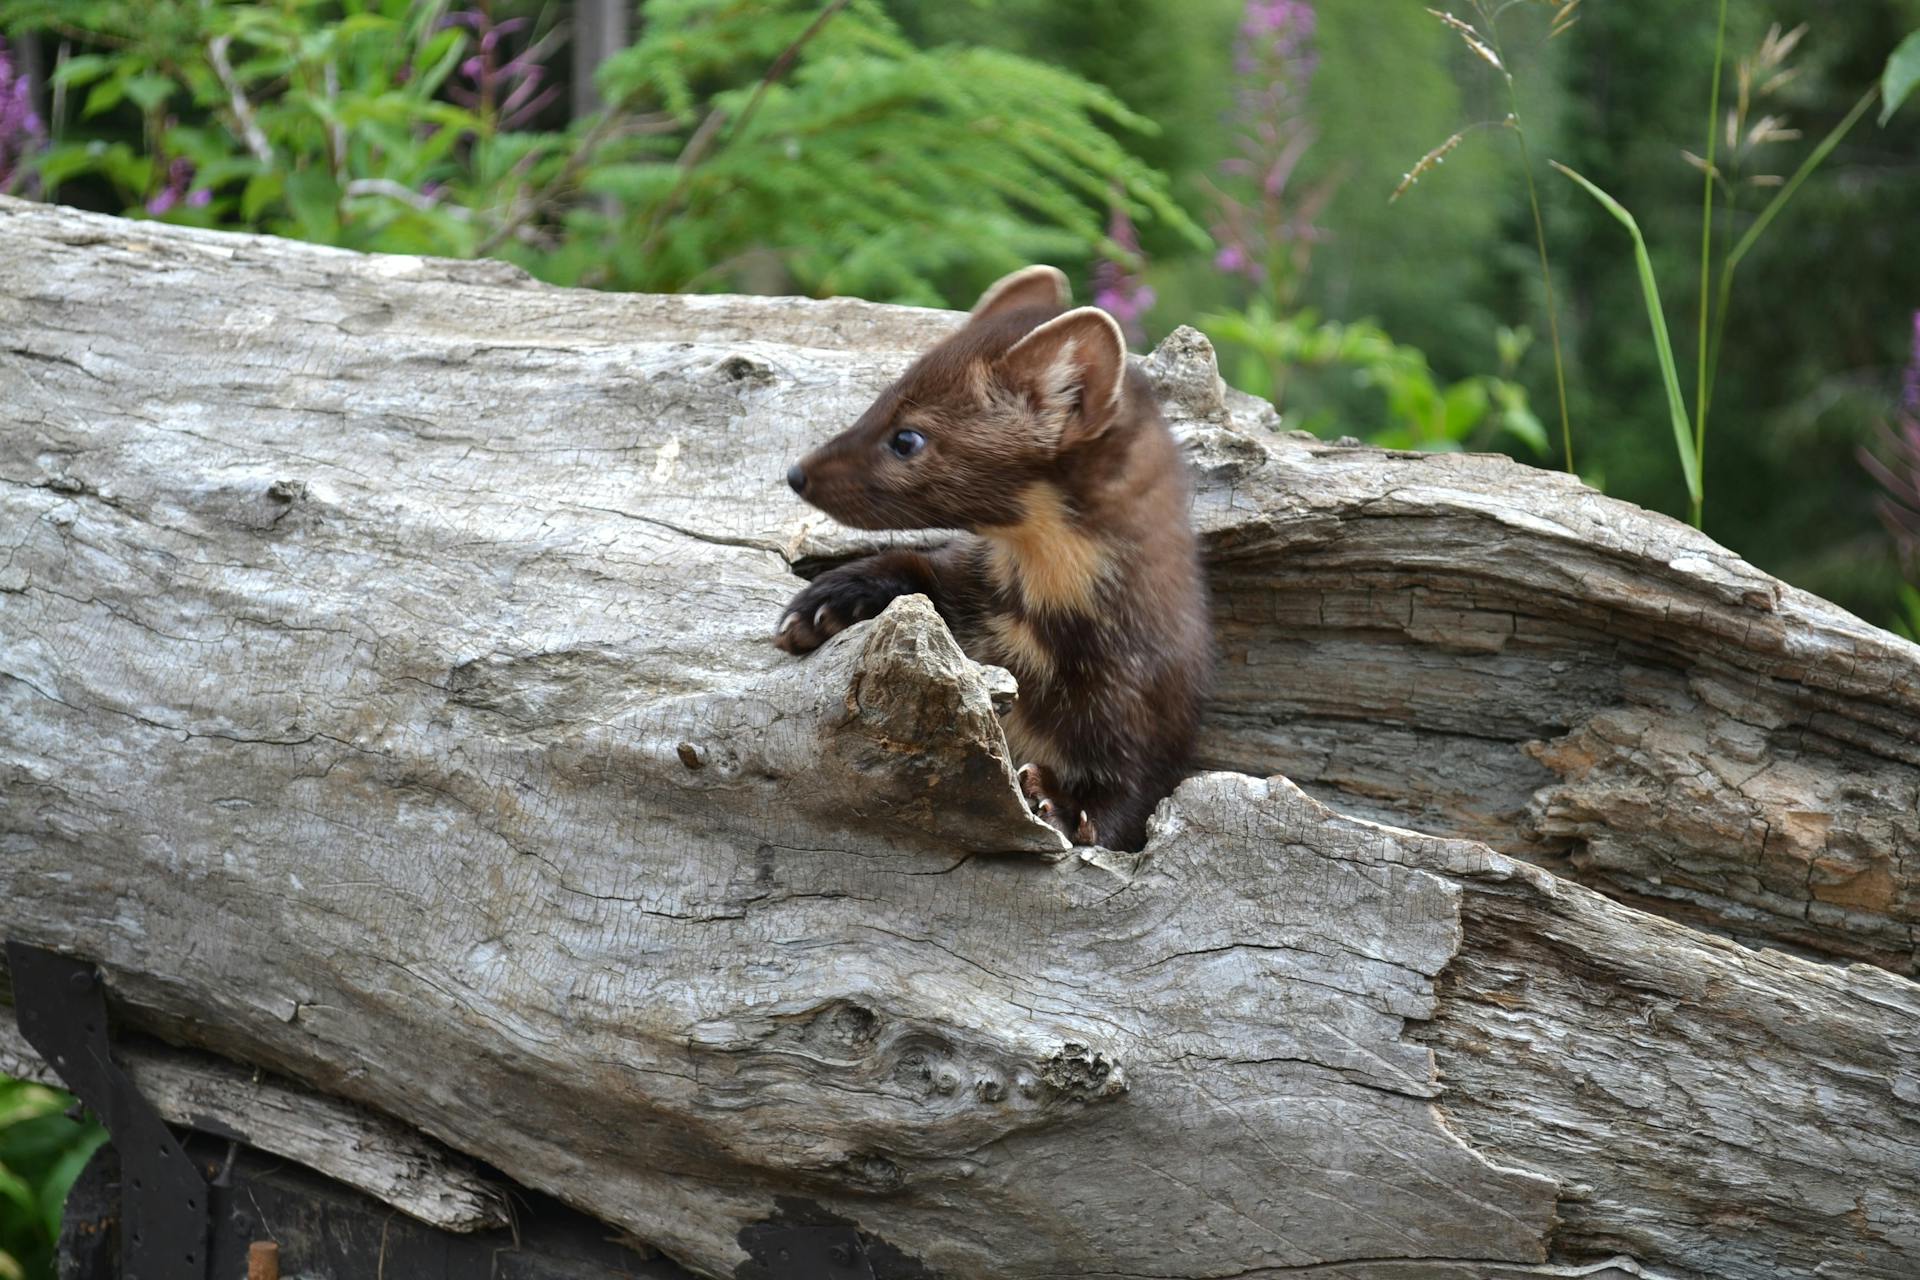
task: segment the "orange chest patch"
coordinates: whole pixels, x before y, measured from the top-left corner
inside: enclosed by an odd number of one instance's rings
[[[1022,683],[1046,684],[1052,680],[1055,666],[1053,656],[1030,622],[1007,614],[996,614],[987,619],[987,630],[999,665],[1008,667]]]
[[[1108,550],[1096,539],[1076,527],[1060,493],[1050,485],[1034,485],[1024,494],[1024,518],[1016,524],[985,529],[981,533],[989,545],[989,567],[998,587],[1017,592],[1025,606],[1033,612],[1063,611],[1087,614],[1095,611],[1102,582],[1112,567]]]

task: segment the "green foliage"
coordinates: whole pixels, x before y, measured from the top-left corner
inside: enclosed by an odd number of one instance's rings
[[[1516,138],[1533,227],[1544,296],[1544,312],[1549,331],[1556,396],[1560,422],[1565,467],[1570,473],[1576,469],[1568,401],[1564,356],[1543,211],[1534,172],[1534,163],[1528,143],[1521,98],[1500,28],[1501,8],[1491,7],[1487,0],[1470,0],[1491,45],[1491,59],[1505,83],[1509,108],[1507,119]],[[1550,41],[1568,31],[1577,20],[1578,0],[1532,0],[1533,5],[1545,11],[1548,23],[1545,40]],[[1469,38],[1468,46],[1483,55],[1487,50]],[[1456,20],[1445,18],[1451,26]],[[1467,26],[1463,34],[1475,29]]]
[[[107,1138],[97,1123],[70,1120],[65,1113],[73,1101],[69,1096],[37,1084],[0,1077],[0,1280],[39,1280],[53,1276],[53,1255],[67,1192],[90,1156]]]
[[[657,0],[647,6],[641,39],[601,68],[600,87],[613,108],[564,130],[542,130],[466,82],[478,28],[451,24],[447,0],[312,0],[276,5],[190,0],[0,0],[0,22],[82,39],[53,79],[80,107],[38,162],[48,192],[81,180],[105,184],[129,214],[145,210],[177,221],[258,230],[361,249],[460,256],[496,252],[553,281],[661,291],[747,286],[937,303],[951,280],[973,288],[1021,261],[1099,251],[1110,197],[1201,245],[1205,237],[1168,196],[1165,180],[1109,132],[1154,129],[1111,94],[1062,70],[987,48],[913,46],[873,0],[821,8],[798,0]]]
[[[1726,333],[1711,396],[1714,438],[1702,456],[1703,484],[1713,494],[1708,526],[1715,539],[1765,569],[1884,625],[1893,615],[1897,569],[1873,510],[1873,485],[1853,457],[1886,414],[1920,287],[1920,257],[1900,248],[1920,206],[1920,116],[1910,102],[1883,130],[1855,126],[1746,256],[1728,308],[1713,319]],[[1637,217],[1675,324],[1697,312],[1702,174],[1679,156],[1681,146],[1699,151],[1714,59],[1716,5],[1665,6],[1582,4],[1583,21],[1561,42],[1562,136],[1544,151],[1598,180]],[[1742,239],[1797,165],[1847,117],[1920,16],[1916,0],[1853,0],[1819,8],[1730,4],[1718,167],[1726,178],[1715,195],[1714,257]],[[1684,512],[1689,500],[1675,457],[1670,418],[1638,281],[1619,253],[1600,252],[1620,235],[1613,218],[1569,182],[1547,187],[1550,240],[1571,300],[1570,393],[1582,433],[1581,468],[1604,467],[1610,493],[1649,507]],[[1771,21],[1804,15],[1814,21],[1794,60],[1799,72],[1764,109],[1804,135],[1758,154],[1727,149],[1726,118],[1735,105],[1735,60],[1759,47]],[[1425,343],[1428,330],[1409,325],[1408,337]]]
[[[1636,220],[1621,204],[1576,171],[1556,162],[1554,167],[1581,186],[1628,230],[1633,242],[1637,272],[1649,316],[1650,326],[1695,527],[1702,526],[1704,493],[1702,467],[1707,424],[1721,339],[1718,331],[1709,336],[1715,317],[1724,324],[1735,271],[1794,195],[1864,115],[1880,88],[1869,89],[1833,129],[1809,152],[1790,178],[1785,179],[1722,261],[1717,307],[1710,306],[1706,291],[1710,265],[1713,188],[1729,179],[1714,163],[1712,144],[1700,164],[1708,181],[1703,213],[1700,316],[1700,358],[1695,431],[1689,438],[1686,409],[1651,256]],[[1749,150],[1789,134],[1768,115],[1747,127],[1752,82],[1758,75],[1770,75],[1781,83],[1791,77],[1784,63],[1806,28],[1783,34],[1776,25],[1762,42],[1759,53],[1741,68],[1742,91],[1729,123],[1730,143],[1744,142]],[[1718,101],[1718,77],[1725,34],[1724,4],[1717,23],[1713,101]],[[1907,45],[1903,43],[1889,60],[1882,84],[1894,80],[1894,65]],[[1718,134],[1718,119],[1710,121],[1710,139]],[[1756,92],[1764,98],[1768,91],[1764,84]]]
[[[1657,371],[1691,516],[1697,526],[1703,521],[1706,434],[1735,272],[1782,210],[1853,128],[1879,89],[1870,90],[1807,154],[1790,179],[1753,171],[1764,148],[1801,137],[1781,113],[1803,69],[1787,62],[1810,28],[1772,26],[1737,70],[1738,91],[1723,118],[1719,107],[1723,65],[1728,41],[1728,7],[1723,0],[1708,31],[1712,62],[1705,157],[1685,155],[1706,177],[1696,233],[1700,242],[1695,414],[1691,430],[1657,282],[1663,276],[1638,222],[1623,205],[1568,165],[1556,164],[1629,232],[1634,249],[1637,284],[1651,334],[1652,370],[1643,365],[1625,385],[1646,386]],[[1568,419],[1566,382],[1554,310],[1545,217],[1533,186],[1510,45],[1502,41],[1501,16],[1509,11],[1531,9],[1548,15],[1545,40],[1569,33],[1584,16],[1576,0],[1535,0],[1530,4],[1468,0],[1471,22],[1436,10],[1429,11],[1458,37],[1473,63],[1492,67],[1507,88],[1510,108],[1503,121],[1519,138],[1550,325],[1554,326],[1554,370],[1565,425]],[[1720,258],[1717,305],[1712,288],[1716,194],[1726,193],[1726,214],[1733,214],[1743,193],[1756,188],[1772,194]],[[1662,54],[1686,45],[1674,32],[1680,19],[1653,23],[1627,18],[1611,8],[1603,19],[1609,35],[1659,43]],[[1468,134],[1494,121],[1488,120],[1461,130],[1421,160],[1403,180],[1396,197],[1452,153]],[[1613,173],[1637,158],[1631,147],[1645,145],[1642,135],[1591,148]],[[1904,43],[1879,77],[1883,86],[1904,80]],[[1642,106],[1646,100],[1609,85],[1611,100]],[[1678,77],[1667,73],[1650,86],[1670,96]],[[1723,132],[1727,143],[1724,160],[1716,155]]]
[[[1104,245],[1107,199],[1115,193],[1134,216],[1154,216],[1200,246],[1205,236],[1166,195],[1164,181],[1098,125],[1151,134],[1153,126],[1109,93],[1072,75],[1002,51],[973,47],[915,48],[875,4],[855,3],[807,39],[791,75],[774,84],[758,80],[759,72],[806,34],[817,11],[812,5],[672,0],[648,6],[645,35],[601,69],[600,86],[611,100],[656,97],[686,126],[721,120],[712,149],[691,163],[679,137],[633,138],[605,145],[585,185],[620,196],[621,214],[595,238],[611,246],[622,285],[665,290],[726,273],[741,257],[773,244],[782,273],[813,291],[939,302],[942,278],[991,276],[1030,260],[1084,253]],[[691,86],[717,80],[735,82],[698,105]]]
[[[187,0],[15,0],[0,4],[0,21],[28,29],[51,25],[97,39],[97,49],[67,57],[50,80],[80,106],[37,167],[50,197],[70,182],[104,182],[129,214],[148,208],[179,221],[244,228],[362,248],[461,254],[475,244],[471,209],[489,168],[500,163],[487,121],[436,96],[461,57],[468,33],[436,27],[445,5],[412,6],[404,0],[350,0],[325,19],[317,5],[200,4]],[[435,180],[466,179],[465,189],[439,200],[418,193]]]
[[[1309,310],[1277,315],[1262,301],[1242,311],[1204,316],[1202,327],[1219,346],[1235,386],[1284,405],[1290,381],[1297,372],[1339,372],[1385,407],[1385,420],[1367,432],[1370,441],[1387,447],[1444,451],[1486,446],[1501,432],[1541,455],[1548,445],[1546,431],[1530,409],[1524,388],[1506,376],[1479,375],[1444,384],[1436,377],[1422,351],[1394,341],[1375,324],[1324,322]],[[1528,343],[1526,334],[1501,331],[1502,371],[1512,371]],[[1307,414],[1300,426],[1322,433],[1337,429],[1340,421],[1325,410]]]

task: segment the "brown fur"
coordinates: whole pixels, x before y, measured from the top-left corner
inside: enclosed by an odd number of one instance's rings
[[[1027,790],[1042,813],[1077,841],[1137,850],[1151,809],[1177,782],[1186,764],[1211,669],[1212,649],[1204,591],[1189,519],[1187,469],[1143,376],[1127,367],[1117,326],[1091,308],[1064,313],[1064,279],[1050,268],[1028,268],[989,289],[966,326],[921,358],[848,430],[808,455],[793,474],[806,499],[844,523],[861,528],[961,528],[970,532],[928,553],[889,551],[827,572],[799,593],[784,614],[776,644],[802,654],[902,593],[928,594],[970,657],[1011,669],[1022,692],[1004,724]],[[910,457],[898,457],[889,444],[902,429],[918,432],[926,444]]]

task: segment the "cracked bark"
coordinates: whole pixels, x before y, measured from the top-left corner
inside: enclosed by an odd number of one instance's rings
[[[923,601],[907,600],[802,662],[777,654],[765,633],[803,572],[866,546],[783,495],[786,462],[849,418],[954,316],[845,301],[607,296],[543,288],[498,265],[379,257],[0,204],[0,929],[100,960],[129,1023],[372,1107],[632,1231],[708,1275],[732,1273],[742,1232],[799,1196],[948,1276],[1909,1276],[1920,1253],[1920,1000],[1914,992],[1920,652],[1760,573],[1687,528],[1503,460],[1342,449],[1280,433],[1257,405],[1222,392],[1203,341],[1179,333],[1146,361],[1194,458],[1224,658],[1198,776],[1165,805],[1144,856],[1068,851],[1020,805],[993,710],[1015,694],[1004,674],[967,662]]]

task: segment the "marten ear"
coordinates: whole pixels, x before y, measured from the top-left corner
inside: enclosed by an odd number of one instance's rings
[[[1014,345],[1000,361],[1001,376],[1011,388],[1025,394],[1040,416],[1049,442],[1061,450],[1099,435],[1114,420],[1123,402],[1127,346],[1117,322],[1103,309],[1083,306],[1044,323]]]
[[[985,291],[970,312],[970,320],[977,320],[1005,311],[1025,307],[1065,308],[1069,304],[1071,296],[1069,283],[1064,273],[1052,266],[1034,265],[1019,270],[1002,278]]]

